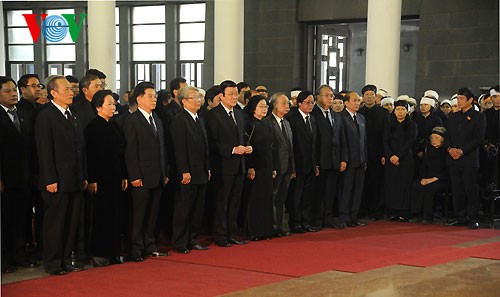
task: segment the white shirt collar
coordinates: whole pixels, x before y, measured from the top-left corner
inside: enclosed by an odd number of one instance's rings
[[[354,118],[352,117],[358,113],[352,113],[349,109],[345,108],[345,110],[350,114],[351,118]]]
[[[0,104],[0,106],[2,106],[6,113],[7,112],[10,110],[15,111],[17,110],[15,105],[13,109],[10,109],[6,107],[5,106]]]
[[[139,107],[138,109],[141,113],[146,119],[149,123],[149,117],[152,116],[152,113],[148,113]],[[154,118],[153,116],[153,120],[154,122]]]
[[[305,121],[306,121],[306,117],[310,115],[309,114],[305,114],[304,112],[299,109],[298,110],[299,112],[302,116],[304,120]]]
[[[51,99],[52,105],[53,103],[55,107],[66,117],[66,116],[65,112],[70,109],[68,108],[66,109],[56,103],[52,100]],[[70,110],[70,114],[72,114],[71,112]]]
[[[194,120],[196,121],[197,116],[198,118],[197,114],[194,114],[185,108],[183,109],[189,113],[189,114],[193,119]]]
[[[229,115],[229,111],[234,111],[234,108],[231,109],[231,110],[225,107],[224,104],[220,103],[221,106],[222,104],[222,106],[225,110],[227,115],[228,113]]]
[[[281,121],[285,118],[279,118],[276,114],[275,115],[273,111],[272,114],[277,122],[278,122],[279,125],[281,125]]]

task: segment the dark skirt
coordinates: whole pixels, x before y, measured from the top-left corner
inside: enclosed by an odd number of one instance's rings
[[[272,170],[268,169],[262,169],[256,168],[256,178],[252,181],[248,180],[249,188],[247,208],[247,232],[250,237],[270,237],[274,234],[273,225],[273,200],[272,195],[273,185]]]

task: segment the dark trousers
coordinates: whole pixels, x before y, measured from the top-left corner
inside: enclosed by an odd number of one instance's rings
[[[83,191],[83,203],[80,209],[76,238],[76,244],[74,250],[77,256],[86,256],[89,254],[90,240],[92,216],[92,212],[93,204],[92,206],[93,197],[94,196],[87,191]]]
[[[424,186],[420,182],[420,178],[414,182],[412,189],[413,188],[411,195],[412,197],[410,203],[411,209],[411,213],[414,215],[423,214],[423,218],[429,220],[433,219],[434,199],[436,192],[443,190],[447,188],[447,183],[443,181],[439,180],[432,183]]]
[[[131,247],[130,254],[131,257],[139,257],[157,251],[155,240],[155,229],[159,211],[159,207],[162,189],[162,185],[158,185],[156,188],[149,188],[139,187],[131,189],[132,205],[131,237],[130,242]]]
[[[339,202],[338,201],[338,181],[339,171],[332,169],[321,170],[320,168],[320,174],[317,178],[316,187],[316,196],[315,196],[313,208],[315,225],[323,226],[326,225],[334,225],[334,215],[336,206],[335,201]]]
[[[71,253],[75,245],[76,235],[79,219],[80,210],[83,206],[83,191],[65,193],[61,192],[55,193],[50,193],[43,190],[42,195],[44,199],[44,204],[43,249],[43,255],[44,267],[46,271],[55,271],[60,269],[67,265],[71,265]]]
[[[453,165],[450,168],[450,173],[454,210],[454,215],[458,220],[465,220],[467,216],[469,220],[477,220],[479,207],[478,181],[477,180],[478,168],[474,167],[468,167]]]
[[[293,189],[289,189],[294,192],[292,192],[292,197],[290,215],[290,227],[294,227],[300,225],[309,225],[312,223],[311,220],[312,202],[314,195],[314,189],[315,175],[313,171],[312,171],[307,174],[297,174],[297,175]]]
[[[216,242],[222,242],[233,237],[233,235],[237,232],[238,228],[237,222],[241,199],[243,184],[243,174],[237,175],[228,175],[216,176],[217,179],[221,179],[222,188],[217,191],[215,205],[214,228],[214,238]]]
[[[365,167],[358,167],[356,168],[347,168],[343,175],[343,179],[342,183],[343,187],[341,196],[339,200],[339,217],[342,221],[346,222],[352,220],[357,220],[360,205],[363,191],[363,187],[365,175]]]
[[[384,199],[383,195],[384,175],[385,170],[381,163],[379,158],[379,160],[370,160],[368,161],[365,175],[364,190],[362,203],[360,212],[362,212],[360,216],[368,216],[376,218],[383,218],[384,214]]]
[[[172,246],[177,249],[185,249],[193,245],[198,244],[196,237],[201,228],[202,218],[206,188],[206,184],[188,184],[186,185],[181,185],[179,191],[176,196],[174,204],[173,222],[172,241]]]
[[[291,173],[287,174],[279,175],[274,179],[273,186],[273,211],[274,215],[273,222],[273,227],[276,232],[283,232],[283,221],[285,209],[285,204],[287,197],[291,179]]]
[[[9,264],[16,265],[20,264],[26,260],[25,250],[26,238],[26,208],[31,204],[30,195],[30,191],[27,189],[7,189],[1,194],[1,225],[2,253],[2,266]]]

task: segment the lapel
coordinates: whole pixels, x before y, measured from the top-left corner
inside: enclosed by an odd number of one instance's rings
[[[306,136],[309,138],[311,138],[313,133],[312,132],[311,130],[312,126],[311,114],[309,114],[309,120],[311,124],[311,127],[307,127],[306,121],[300,112],[299,113],[299,119],[301,123],[303,131],[304,131]]]
[[[143,126],[153,138],[157,140],[157,136],[153,130],[150,124],[146,119],[142,113],[138,110],[136,112],[136,117],[138,118],[139,122],[142,122]],[[155,121],[155,123],[157,128],[157,132],[159,135],[160,131],[160,128],[158,123],[157,116],[156,118],[153,112],[153,118]]]
[[[347,110],[344,110],[343,112],[346,119],[347,124],[354,133],[358,135],[358,131],[354,123],[353,119],[350,114]],[[359,126],[359,121],[358,124]]]
[[[0,118],[1,122],[4,122],[7,128],[7,129],[11,130],[11,133],[15,133],[18,135],[20,135],[17,129],[7,113],[2,107],[0,113]],[[23,128],[21,124],[21,131],[23,131]],[[19,118],[19,114],[18,112],[18,116]]]
[[[72,125],[72,123],[67,119],[65,115],[63,115],[59,109],[52,103],[49,103],[52,105],[48,107],[51,108],[51,113],[55,114],[54,115],[54,120],[58,122],[61,126],[65,127],[63,130],[68,133],[72,135],[71,137],[75,137],[73,136],[75,133],[76,127]],[[73,118],[73,123],[77,123],[74,113],[70,108],[69,110]]]

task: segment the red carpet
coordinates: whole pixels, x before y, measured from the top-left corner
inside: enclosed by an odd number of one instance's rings
[[[251,242],[247,245],[222,248],[211,245],[209,251],[194,251],[189,254],[177,254],[140,263],[131,263],[98,269],[93,269],[60,277],[49,277],[2,286],[2,296],[41,296],[118,296],[122,297],[143,296],[212,296],[330,270],[358,272],[399,264],[425,267],[471,257],[494,259],[500,259],[500,242],[488,243],[466,248],[455,247],[457,244],[500,236],[500,231],[487,229],[471,230],[459,227],[432,226],[417,224],[386,222],[378,221],[362,227],[339,230],[326,229],[317,233],[302,234],[268,241]]]

